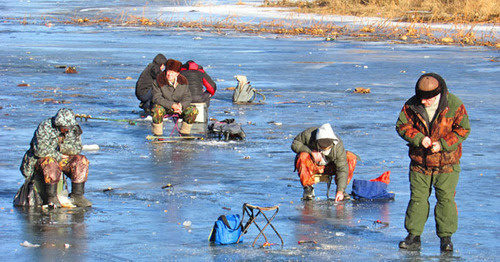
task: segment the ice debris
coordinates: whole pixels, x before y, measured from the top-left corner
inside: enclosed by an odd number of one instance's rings
[[[23,241],[25,242],[19,244],[22,246],[32,248],[40,247],[40,245],[38,244],[33,244],[27,241]]]

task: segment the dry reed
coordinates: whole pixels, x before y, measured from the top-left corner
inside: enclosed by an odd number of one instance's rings
[[[411,22],[417,20],[426,22],[467,23],[500,23],[500,0],[320,0],[306,1],[284,0],[264,0],[264,6],[289,7],[294,7],[297,12],[316,13],[326,15],[326,14],[349,15],[364,17],[380,17],[400,21]]]
[[[479,35],[475,34],[473,30],[478,23],[469,23],[464,17],[457,14],[453,16],[456,29],[434,29],[429,22],[443,21],[439,15],[429,12],[414,12],[411,18],[399,18],[399,22],[409,20],[408,26],[403,27],[394,23],[392,19],[384,19],[377,22],[367,23],[361,26],[340,26],[322,21],[316,22],[301,22],[297,21],[287,22],[278,20],[264,21],[259,23],[241,22],[235,17],[230,17],[208,20],[202,18],[196,21],[192,21],[186,18],[175,21],[145,18],[144,12],[141,17],[122,13],[117,18],[101,17],[89,18],[85,17],[75,18],[68,21],[56,21],[50,22],[47,17],[43,19],[46,25],[54,23],[69,24],[78,24],[84,26],[88,26],[105,23],[120,26],[165,27],[188,28],[201,31],[209,31],[221,34],[225,34],[227,30],[232,30],[245,33],[260,34],[274,34],[282,36],[288,36],[303,35],[315,37],[322,37],[329,41],[342,37],[364,41],[380,41],[387,40],[402,44],[417,44],[466,45],[487,46],[500,49],[500,42],[495,32],[483,32]],[[367,6],[352,14],[361,15],[370,14],[376,3],[379,8],[378,12],[383,12],[385,5],[395,1],[383,0],[315,0],[315,4],[324,8],[315,11],[319,13],[326,14],[325,8],[332,3],[342,3],[332,12],[341,13],[355,6]],[[397,13],[393,10],[400,9],[409,14],[408,8],[417,5],[422,8],[436,2],[469,2],[464,0],[399,0],[399,5],[391,4],[391,9],[386,13],[395,18]],[[299,2],[295,4],[302,9],[307,7],[309,11],[314,10],[305,2]],[[25,18],[18,22],[24,25],[28,25],[29,21]],[[284,6],[290,0],[280,0],[279,6]],[[479,4],[487,0],[477,0]],[[499,7],[491,7],[492,11]],[[498,12],[495,19],[498,19]]]

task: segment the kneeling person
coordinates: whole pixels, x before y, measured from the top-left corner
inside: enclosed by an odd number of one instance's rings
[[[85,156],[80,154],[82,149],[81,137],[82,131],[76,121],[74,112],[71,109],[61,108],[55,116],[41,122],[35,132],[30,144],[30,149],[26,152],[21,165],[21,172],[27,179],[31,179],[33,175],[35,179],[43,182],[45,193],[42,197],[44,204],[62,207],[57,197],[57,186],[63,173],[71,179],[72,185],[72,192],[70,195],[74,205],[81,207],[88,207],[93,204],[83,196],[84,192],[84,186],[88,177],[88,173],[89,161]],[[37,192],[42,192],[44,189],[38,189]]]
[[[304,189],[303,200],[309,200],[314,198],[314,191],[313,186],[315,183],[314,175],[319,174],[325,174],[335,176],[336,192],[335,201],[337,202],[344,199],[344,193],[352,172],[350,172],[345,149],[342,141],[333,131],[330,124],[326,123],[319,127],[312,127],[305,130],[295,137],[291,147],[293,151],[297,154],[295,166],[299,176],[302,185]]]
[[[183,120],[182,126],[180,130],[181,135],[189,135],[191,132],[191,128],[198,114],[198,109],[194,106],[190,106],[192,99],[190,91],[188,87],[188,80],[183,76],[179,74],[182,64],[181,62],[170,58],[167,62],[165,71],[161,73],[153,84],[153,101],[154,105],[152,110],[153,116],[153,134],[159,136],[163,135],[163,117],[168,114],[178,114]]]

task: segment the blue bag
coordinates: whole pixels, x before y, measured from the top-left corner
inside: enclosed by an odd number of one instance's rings
[[[360,200],[390,200],[394,199],[395,195],[394,193],[389,193],[386,191],[387,187],[386,183],[376,181],[360,180],[354,179],[352,187],[352,194],[355,199]]]
[[[232,244],[237,242],[239,237],[242,233],[242,228],[240,215],[236,214],[237,215],[221,215],[216,221],[209,237],[210,242],[215,242],[215,244]],[[243,241],[243,236],[240,237],[239,243]]]

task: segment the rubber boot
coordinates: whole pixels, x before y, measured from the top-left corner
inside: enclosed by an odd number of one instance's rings
[[[158,136],[162,136],[163,134],[163,122],[161,123],[155,124],[157,123],[152,123],[152,129],[153,135]]]
[[[55,207],[56,208],[61,208],[62,206],[57,196],[57,183],[55,184],[46,184],[45,187],[47,198],[46,202],[44,204]]]
[[[399,247],[402,249],[406,249],[410,251],[412,251],[419,250],[421,247],[421,243],[420,236],[416,236],[411,234],[408,234],[404,241],[402,241],[399,243]]]
[[[179,133],[184,136],[189,136],[191,133],[191,129],[193,124],[189,124],[185,122],[183,122],[180,130]]]
[[[72,200],[74,205],[78,206],[79,207],[88,207],[92,206],[92,203],[87,199],[83,196],[84,192],[84,187],[85,183],[72,183],[72,194],[71,192],[70,197]]]
[[[313,200],[315,196],[314,190],[313,186],[307,186],[303,188],[303,195],[302,200]]]
[[[440,240],[440,248],[441,252],[453,252],[453,244],[451,240],[451,237],[441,237]]]

